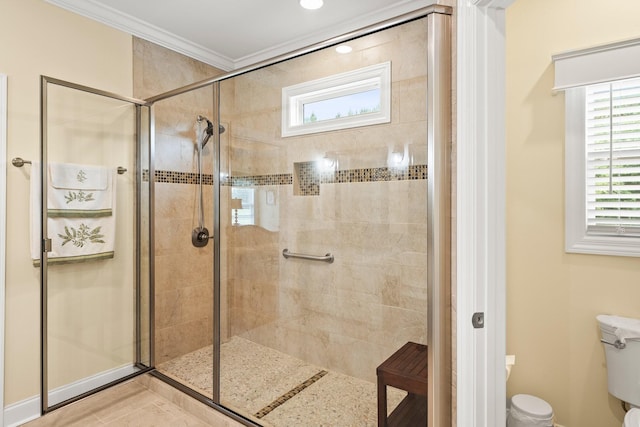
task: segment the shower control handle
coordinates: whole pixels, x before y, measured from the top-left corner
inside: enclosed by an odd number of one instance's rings
[[[210,239],[214,237],[209,235],[209,230],[205,227],[201,228],[197,227],[192,231],[192,242],[193,246],[198,247],[203,247],[207,245]]]

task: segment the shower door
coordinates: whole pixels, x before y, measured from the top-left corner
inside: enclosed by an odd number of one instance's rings
[[[259,424],[279,426],[304,425],[351,425],[372,426],[377,424],[376,367],[408,342],[415,342],[426,350],[428,331],[428,249],[427,180],[428,134],[427,111],[428,63],[427,17],[348,41],[351,53],[339,54],[334,46],[225,80],[220,82],[220,120],[230,124],[229,145],[220,147],[229,153],[230,164],[220,192],[221,256],[220,403]],[[389,390],[388,409],[393,410],[406,396],[405,391]],[[389,67],[390,78],[377,86],[369,72]],[[389,102],[389,119],[373,122],[385,109],[385,92]],[[289,123],[300,103],[300,122]],[[420,400],[426,426],[426,395]],[[352,126],[359,116],[364,119],[362,125]]]
[[[142,171],[149,171],[149,111],[143,102],[54,79],[42,77],[42,131],[41,162],[34,162],[32,169],[32,255],[34,267],[40,267],[42,292],[42,377],[41,404],[43,413],[146,370],[151,364],[150,337],[149,260],[149,184]]]
[[[155,366],[162,379],[177,384],[185,384],[210,401],[214,396],[216,383],[212,378],[219,373],[214,362],[213,341],[215,324],[214,293],[214,257],[216,253],[216,207],[213,191],[219,155],[219,139],[225,138],[227,133],[214,132],[206,139],[207,121],[215,118],[213,87],[208,86],[155,101],[152,111],[155,142],[154,173],[155,251],[155,316]],[[199,241],[196,236],[203,229],[208,229],[209,237]],[[210,128],[222,130],[215,119]]]

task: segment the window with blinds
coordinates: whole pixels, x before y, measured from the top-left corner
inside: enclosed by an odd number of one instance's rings
[[[586,217],[587,233],[592,234],[627,236],[640,236],[640,79],[628,79],[602,84],[587,86],[585,95],[586,113],[585,121],[586,157]]]

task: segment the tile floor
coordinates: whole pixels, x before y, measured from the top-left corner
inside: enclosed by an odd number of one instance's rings
[[[223,344],[221,352],[221,400],[225,406],[267,427],[313,426],[365,427],[377,425],[376,388],[375,384],[315,366],[274,350],[235,336],[230,342]],[[203,404],[150,375],[144,375],[52,412],[24,425],[28,427],[96,427],[100,426],[171,427],[240,427],[242,424]],[[159,371],[183,382],[209,396],[212,388],[212,347],[207,347],[158,366]],[[405,392],[389,388],[389,412],[403,399]]]
[[[221,346],[221,363],[220,396],[223,405],[266,426],[284,427],[309,425],[326,426],[356,426],[361,427],[377,425],[377,397],[375,384],[335,372],[328,372],[322,367],[311,364],[272,349],[239,337],[234,337]],[[212,392],[212,347],[208,346],[158,366],[159,371],[209,396]],[[392,411],[407,393],[389,387],[388,392],[388,410]],[[308,381],[323,372],[316,380]],[[298,387],[307,383],[306,387]]]
[[[192,399],[155,378],[148,375],[144,375],[54,411],[24,425],[28,427],[100,427],[104,426],[119,427],[204,427],[208,426],[219,427],[239,427],[243,425]]]

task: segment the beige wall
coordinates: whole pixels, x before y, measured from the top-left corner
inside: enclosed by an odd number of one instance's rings
[[[566,254],[564,247],[564,94],[552,95],[554,72],[551,55],[560,52],[639,36],[640,3],[633,0],[613,2],[602,0],[519,0],[507,10],[507,291],[507,353],[516,354],[517,360],[508,384],[508,395],[530,393],[547,400],[554,408],[558,423],[572,427],[621,426],[623,414],[618,401],[608,395],[604,354],[595,318],[600,312],[640,318],[640,261],[636,258]]]
[[[131,63],[132,53],[130,36],[89,20],[77,16],[37,0],[10,0],[3,2],[0,17],[0,72],[8,74],[8,158],[19,157],[36,161],[39,155],[39,75],[46,75],[130,96],[132,92]],[[39,287],[38,270],[31,265],[28,243],[28,202],[30,165],[20,169],[9,166],[7,174],[8,195],[7,218],[6,330],[5,405],[39,394]]]

